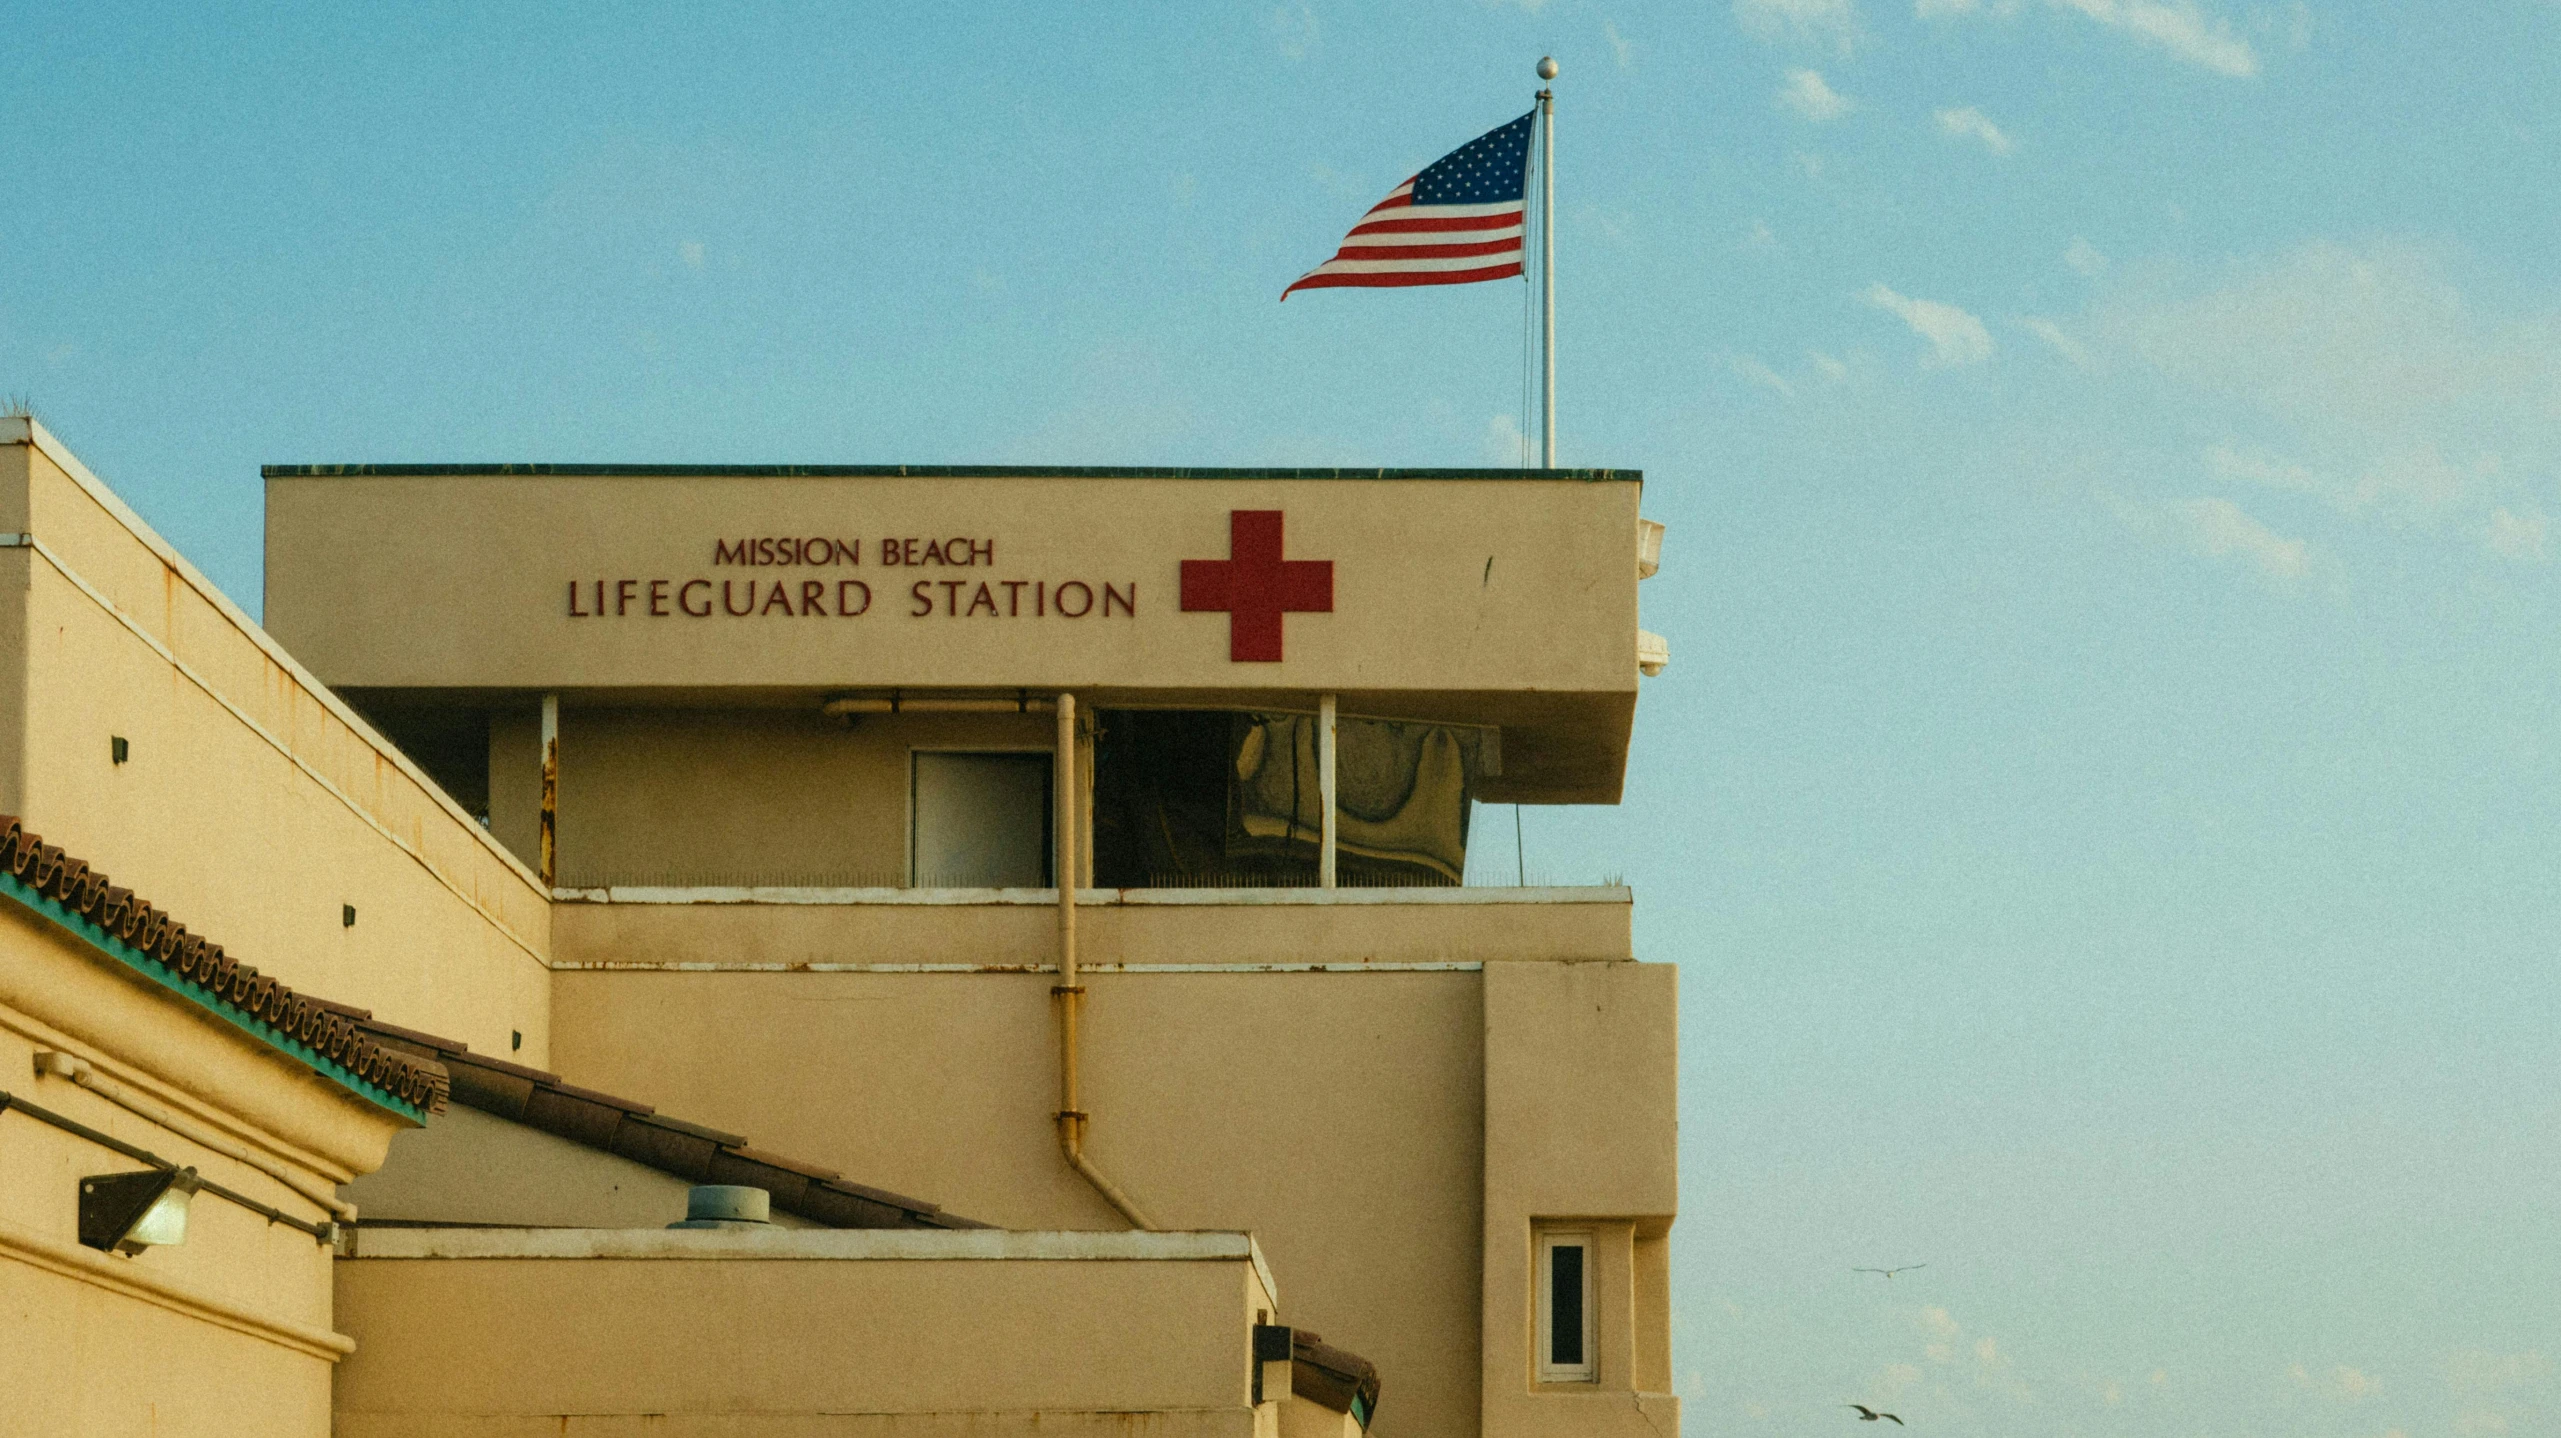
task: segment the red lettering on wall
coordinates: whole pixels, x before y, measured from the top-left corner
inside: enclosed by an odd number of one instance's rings
[[[1103,613],[1106,618],[1111,614],[1114,604],[1118,603],[1125,615],[1134,618],[1135,580],[1129,583],[1127,595],[1121,593],[1107,581],[1103,584]]]
[[[724,580],[720,582],[722,587],[722,606],[725,613],[733,617],[746,617],[754,613],[755,603],[756,581],[752,580],[744,581],[746,589],[746,602],[744,608],[732,604],[734,581]]]
[[[1000,581],[1008,591],[1008,600],[1007,617],[1019,617],[1019,591],[1024,585],[1025,581]]]
[[[1093,594],[1091,588],[1080,581],[1069,581],[1061,583],[1056,592],[1058,612],[1064,617],[1076,618],[1085,616],[1093,608]],[[1068,606],[1068,594],[1071,589],[1081,593],[1081,606],[1072,610]]]
[[[695,609],[690,601],[691,592],[698,587],[708,589],[711,581],[695,578],[684,583],[678,593],[678,606],[686,615],[694,617],[707,617],[712,613],[709,599],[706,594],[700,609]]]
[[[634,596],[639,581],[632,579],[620,579],[615,581],[616,591],[616,617],[621,617],[626,613],[628,604]]]
[[[823,604],[825,585],[822,581],[806,580],[801,583],[800,613],[802,617],[823,616]]]
[[[911,585],[911,600],[914,606],[910,611],[911,617],[923,617],[931,614],[933,606],[931,598],[927,592],[931,582],[919,580]]]
[[[592,617],[589,612],[581,609],[579,605],[578,582],[572,579],[568,584],[568,617]]]
[[[958,612],[957,593],[963,585],[963,581],[939,581],[945,592],[945,612],[947,617],[956,616]]]
[[[652,617],[664,617],[668,615],[669,587],[670,581],[663,579],[654,579],[649,582],[649,601],[648,614]]]
[[[838,581],[836,592],[837,615],[845,617],[859,616],[867,612],[873,596],[867,584],[858,581]],[[853,607],[847,608],[848,590],[859,592],[860,602]]]
[[[760,616],[770,614],[778,604],[787,617],[793,614],[788,588],[784,583],[776,581],[772,590],[758,612]]]
[[[970,616],[975,616],[983,605],[987,613],[992,617],[997,616],[997,609],[989,584],[982,582],[977,585],[967,611]]]

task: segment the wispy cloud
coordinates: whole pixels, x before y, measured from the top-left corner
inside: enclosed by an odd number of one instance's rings
[[[1832,89],[1820,73],[1811,69],[1799,68],[1787,71],[1785,82],[1777,94],[1778,103],[1807,119],[1819,123],[1831,121],[1849,113],[1854,107],[1853,102]]]
[[[2261,67],[2256,50],[2223,19],[2209,14],[2192,0],[2045,0],[2050,7],[2075,12],[2099,24],[2159,48],[2178,59],[2216,73],[2238,78],[2254,77]],[[2020,0],[1915,0],[1915,15],[1925,19],[1944,19],[1977,15],[2010,16],[2021,11]]]
[[[2237,78],[2255,77],[2260,67],[2256,52],[2247,41],[2234,34],[2226,21],[2209,16],[2188,0],[2163,3],[2159,0],[2050,0],[2093,20],[2168,51],[2173,57],[2215,72]]]
[[[1904,296],[1878,281],[1863,296],[1870,305],[1899,317],[1932,347],[1932,355],[1923,362],[1930,367],[1953,367],[1987,362],[1994,349],[1993,341],[1980,318],[1952,304]]]
[[[2086,277],[2095,277],[2108,267],[2109,259],[2085,238],[2076,236],[2064,252],[2062,258],[2067,267]]]
[[[1621,35],[1613,22],[1604,20],[1603,35],[1613,55],[1617,68],[1624,70],[1633,69],[1634,51],[1632,45]]]
[[[1303,60],[1317,48],[1321,39],[1321,26],[1310,6],[1283,4],[1266,13],[1264,29],[1282,55],[1291,60]]]
[[[2078,368],[2091,369],[2092,359],[2087,347],[2051,320],[2041,317],[2030,316],[2020,319],[2021,326],[2046,343],[2068,362]]]
[[[1529,461],[1530,451],[1529,442],[1517,417],[1510,414],[1496,414],[1489,419],[1483,437],[1483,451],[1489,462],[1499,467],[1525,466]]]
[[[2299,589],[2323,558],[2307,540],[2282,536],[2229,499],[2206,497],[2145,503],[2103,489],[2095,492],[2100,504],[2136,534],[2152,542],[2173,544],[2203,558],[2225,563],[2278,591]]]
[[[1794,398],[1796,391],[1791,383],[1756,356],[1738,355],[1729,358],[1729,366],[1737,376],[1786,398]]]
[[[1747,32],[1765,40],[1824,45],[1845,52],[1854,48],[1863,34],[1852,0],[1733,0],[1736,19]]]
[[[2013,141],[1976,107],[1938,109],[1934,116],[1942,133],[1954,137],[1978,140],[1996,155],[2007,155],[2013,148]]]

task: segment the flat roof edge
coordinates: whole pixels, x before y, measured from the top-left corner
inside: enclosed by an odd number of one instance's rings
[[[865,478],[1061,478],[1070,479],[1504,481],[1643,482],[1642,470],[1602,468],[1519,469],[1515,468],[1268,468],[985,465],[822,465],[513,463],[367,464],[271,464],[260,467],[263,478],[524,476],[528,477]]]
[[[399,1260],[574,1259],[782,1261],[1243,1261],[1251,1264],[1276,1302],[1278,1292],[1256,1238],[1242,1231],[1072,1231],[871,1229],[596,1229],[367,1227],[360,1223],[351,1229],[346,1258]]]

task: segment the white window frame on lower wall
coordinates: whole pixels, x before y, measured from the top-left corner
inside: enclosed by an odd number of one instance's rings
[[[1589,1228],[1537,1229],[1534,1254],[1536,1374],[1538,1383],[1598,1383],[1596,1304],[1597,1233]],[[1559,1362],[1555,1301],[1558,1292],[1557,1255],[1560,1249],[1572,1249],[1578,1254],[1579,1282],[1579,1362]]]

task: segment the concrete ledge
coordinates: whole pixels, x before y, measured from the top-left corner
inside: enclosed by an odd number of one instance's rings
[[[1258,1245],[1250,1233],[1222,1231],[1090,1231],[770,1229],[766,1230],[497,1228],[357,1228],[349,1230],[343,1256],[358,1259],[610,1259],[957,1261],[1249,1261],[1277,1303],[1277,1290]]]
[[[1632,888],[1606,884],[1602,886],[1384,888],[1078,889],[1078,907],[1159,906],[1344,906],[1563,904],[1633,904]],[[610,886],[554,889],[553,899],[562,903],[672,905],[705,904],[964,906],[1056,906],[1056,889],[963,888],[702,887]]]

